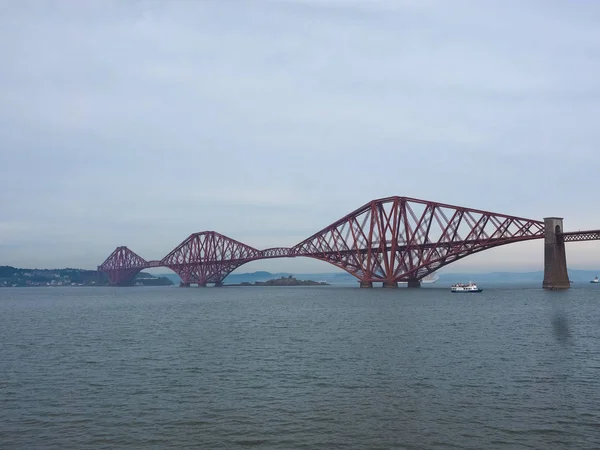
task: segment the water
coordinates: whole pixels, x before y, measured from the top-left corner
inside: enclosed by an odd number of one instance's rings
[[[267,449],[359,448],[363,449],[444,448],[600,448],[600,288],[582,285],[565,292],[547,292],[537,288],[488,287],[482,294],[452,294],[446,289],[394,290],[335,287],[291,288],[44,288],[0,289],[0,449],[132,449],[136,448]]]

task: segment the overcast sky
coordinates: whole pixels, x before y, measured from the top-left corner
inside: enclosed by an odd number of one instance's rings
[[[119,245],[126,245],[146,259],[160,259],[193,231],[215,230],[258,248],[291,246],[372,199],[396,194],[527,217],[564,216],[567,230],[600,228],[599,196],[600,144],[600,3],[595,1],[459,0],[354,1],[350,0],[262,1],[22,1],[0,0],[0,264],[28,267],[96,267]],[[483,252],[447,267],[445,271],[542,269],[543,242],[536,241]],[[328,272],[337,269],[320,261],[296,259],[257,262],[241,267],[238,272],[258,270]],[[568,262],[572,268],[600,268],[600,243],[568,245]]]

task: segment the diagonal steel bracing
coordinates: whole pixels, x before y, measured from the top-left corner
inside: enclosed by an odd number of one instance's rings
[[[138,273],[145,268],[149,267],[149,263],[134,252],[130,250],[125,246],[121,246],[116,248],[111,254],[98,268],[99,271],[107,274],[110,284],[117,285],[123,285],[130,284]]]
[[[293,249],[296,256],[306,256],[329,262],[349,272],[363,282],[386,282],[390,283],[420,279],[443,266],[474,253],[497,246],[527,240],[544,238],[544,222],[540,221],[403,197],[389,197],[368,203],[298,244]]]
[[[600,240],[600,230],[589,230],[585,231],[569,232],[560,233],[559,236],[561,236],[564,242],[574,242],[594,240]]]
[[[213,231],[192,234],[161,260],[148,262],[124,247],[118,247],[98,269],[109,275],[112,284],[120,284],[132,279],[137,272],[147,267],[165,266],[177,273],[185,284],[196,283],[203,285],[210,283],[220,284],[229,273],[247,262],[269,258],[305,256],[328,262],[350,273],[362,282],[376,282],[393,283],[420,279],[439,268],[472,254],[501,245],[544,237],[544,222],[540,221],[405,197],[389,197],[369,202],[291,248],[281,247],[260,250]]]

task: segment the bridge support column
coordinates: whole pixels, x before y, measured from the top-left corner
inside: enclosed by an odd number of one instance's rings
[[[384,281],[383,284],[383,288],[398,288],[398,283],[396,282],[392,282]]]
[[[207,283],[205,282],[201,282],[197,284],[198,288],[207,287]]]
[[[188,283],[180,282],[180,285],[178,286],[188,288],[190,287],[190,283]]]
[[[563,219],[555,217],[544,218],[545,225],[544,268],[544,273],[543,288],[553,290],[570,288],[570,284],[567,269],[565,246],[562,237],[556,234],[563,232]]]
[[[223,286],[223,282],[221,281],[217,281],[219,282],[215,282],[214,287],[221,287]]]
[[[416,279],[409,279],[407,285],[408,288],[419,288],[421,287],[421,283],[420,280]]]
[[[368,281],[360,281],[360,288],[371,288],[373,287],[373,283]]]

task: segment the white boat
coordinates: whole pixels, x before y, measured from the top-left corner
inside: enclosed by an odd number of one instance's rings
[[[471,282],[467,284],[458,283],[451,286],[451,292],[456,293],[475,293],[482,292],[482,289],[478,288],[478,287],[475,283]]]
[[[599,279],[597,275],[593,280],[590,281],[590,283],[599,283]]]

